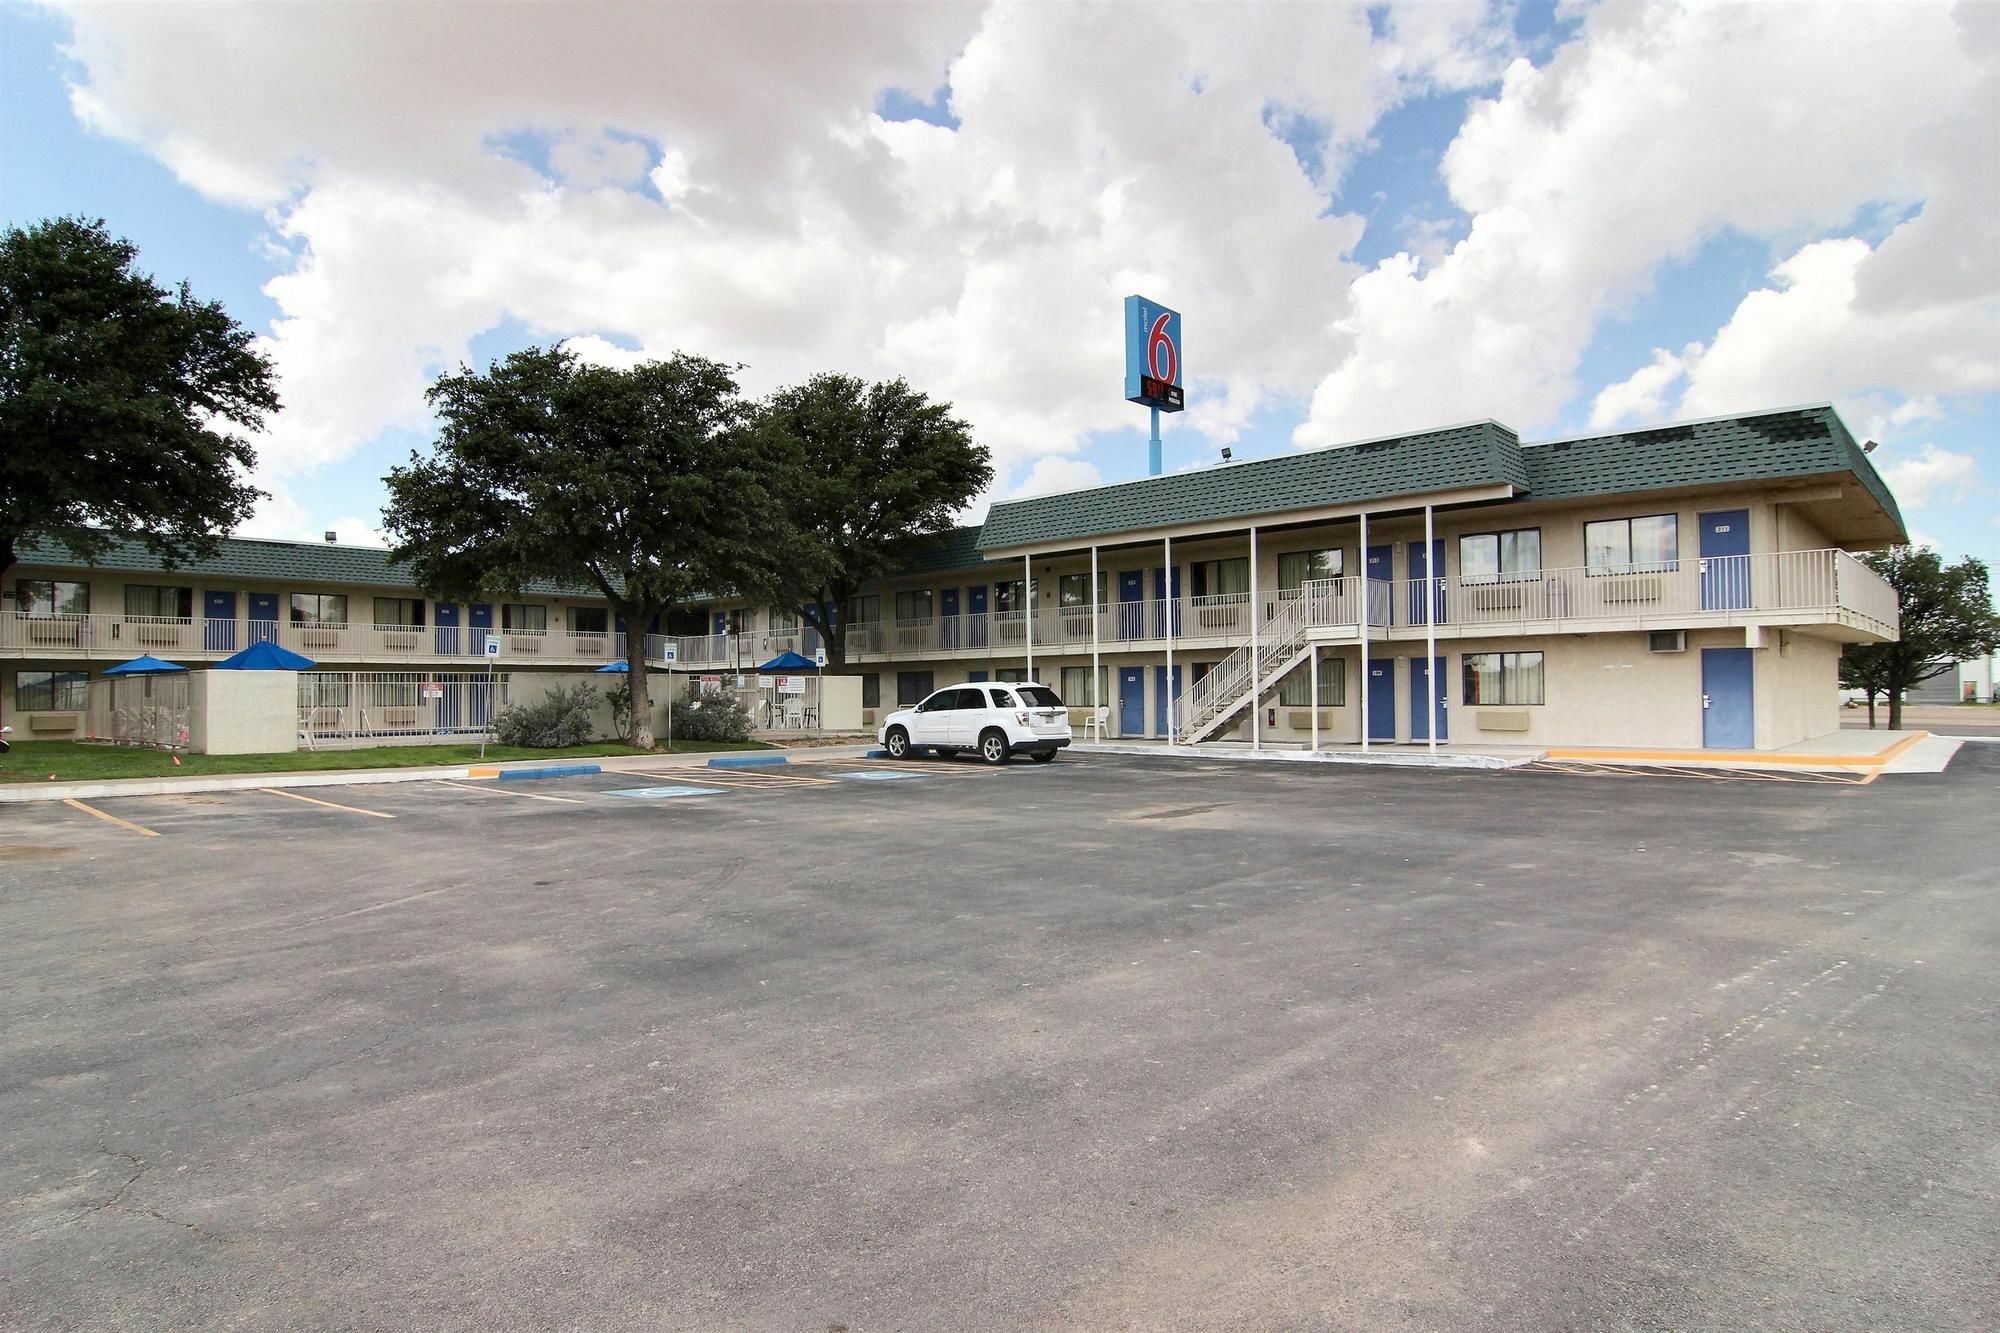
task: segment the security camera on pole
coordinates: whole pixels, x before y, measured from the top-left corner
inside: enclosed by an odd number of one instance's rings
[[[1177,412],[1185,409],[1181,347],[1181,315],[1143,296],[1133,295],[1125,299],[1126,362],[1125,398],[1151,408],[1151,434],[1149,444],[1149,475],[1161,475],[1163,466],[1159,421],[1160,411]]]

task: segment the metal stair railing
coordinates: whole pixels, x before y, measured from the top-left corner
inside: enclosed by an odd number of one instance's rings
[[[1182,693],[1175,705],[1175,740],[1195,740],[1244,706],[1272,682],[1268,678],[1278,669],[1288,669],[1292,659],[1305,646],[1308,636],[1307,597],[1298,597],[1277,602],[1275,612],[1259,632],[1254,672],[1251,643],[1243,644]]]

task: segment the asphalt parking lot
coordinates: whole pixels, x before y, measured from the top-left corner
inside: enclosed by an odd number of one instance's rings
[[[764,780],[673,770],[521,784],[430,783],[144,798],[0,808],[0,1328],[678,1329],[1989,1329],[2000,1323],[2000,969],[1993,816],[2000,746],[1969,744],[1949,771],[1859,785],[1072,758],[1048,765],[806,763]],[[695,785],[715,794],[614,794]]]

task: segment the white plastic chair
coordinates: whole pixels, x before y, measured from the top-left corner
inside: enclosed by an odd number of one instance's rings
[[[1109,705],[1101,705],[1086,719],[1085,726],[1086,740],[1094,739],[1101,743],[1106,736],[1110,714]]]

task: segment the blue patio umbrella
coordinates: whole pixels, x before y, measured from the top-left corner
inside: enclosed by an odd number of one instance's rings
[[[286,649],[271,641],[265,640],[256,643],[216,664],[216,670],[287,670],[300,671],[312,668],[316,663],[312,660]]]
[[[618,660],[595,669],[593,674],[629,674],[629,663],[624,660]]]
[[[815,670],[817,665],[813,659],[805,657],[794,651],[789,650],[755,668],[759,673],[790,672],[804,670]]]
[[[110,667],[102,673],[106,676],[131,676],[176,673],[184,673],[188,668],[147,655],[143,655],[135,659]]]

